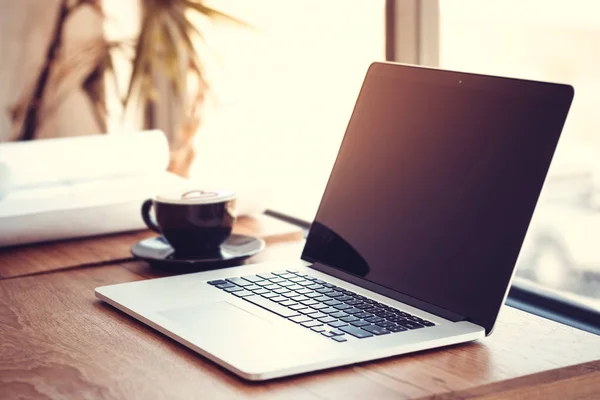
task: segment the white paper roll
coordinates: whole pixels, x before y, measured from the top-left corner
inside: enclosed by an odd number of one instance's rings
[[[13,189],[70,182],[85,181],[156,171],[165,171],[169,162],[169,153],[167,140],[163,132],[156,130],[125,134],[110,134],[64,138],[49,139],[21,142],[0,143],[0,162],[7,164],[11,172]]]

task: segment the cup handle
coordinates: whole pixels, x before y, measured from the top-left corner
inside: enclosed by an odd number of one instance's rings
[[[161,230],[160,229],[156,223],[150,215],[150,211],[152,207],[153,203],[151,199],[148,199],[142,204],[141,211],[142,218],[149,229],[150,229],[160,234]]]

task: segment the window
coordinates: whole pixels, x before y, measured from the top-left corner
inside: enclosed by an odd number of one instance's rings
[[[213,68],[213,85],[217,94],[217,101],[207,112],[203,127],[197,136],[197,157],[191,172],[192,177],[208,185],[227,186],[243,189],[260,186],[271,195],[269,208],[307,220],[313,219],[367,68],[371,62],[385,59],[385,2],[381,0],[308,0],[293,2],[273,0],[227,1],[219,0],[214,6],[249,23],[252,28],[215,25],[207,40],[218,61],[218,68]]]
[[[439,0],[439,14],[434,17],[439,20],[439,66],[443,68],[566,83],[575,86],[575,98],[522,251],[517,270],[517,281],[600,310],[600,253],[598,245],[600,238],[600,115],[598,111],[600,99],[600,3],[593,0],[576,0],[567,2],[536,0],[522,1],[518,0],[490,1],[466,0],[459,1]]]

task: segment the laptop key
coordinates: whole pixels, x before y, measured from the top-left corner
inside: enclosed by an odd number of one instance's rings
[[[344,310],[352,308],[353,307],[346,304],[342,303],[343,304],[336,305],[333,307],[339,310]]]
[[[244,287],[245,290],[249,290],[252,291],[262,289],[262,287],[257,285],[252,285]]]
[[[295,285],[293,282],[287,281],[284,280],[284,281],[278,283],[279,285],[283,287],[287,287]]]
[[[327,315],[323,313],[317,311],[317,312],[312,311],[314,312],[309,314],[309,315],[311,318],[318,319],[322,318],[327,317]],[[301,312],[304,311],[303,309]]]
[[[329,323],[336,321],[336,319],[331,317],[332,316],[328,316],[318,319],[320,322],[328,324]]]
[[[232,286],[234,287],[228,287],[224,289],[223,290],[229,293],[233,293],[233,292],[245,290],[241,287],[237,286]]]
[[[323,303],[329,306],[333,306],[338,305],[343,303],[337,300],[333,299],[331,300],[326,301]]]
[[[298,293],[301,294],[306,295],[310,293],[314,293],[309,289],[305,288],[301,288],[303,289],[295,290],[297,294]]]
[[[362,301],[351,298],[352,300],[347,301],[343,301],[347,304],[353,306],[361,304],[365,304]]]
[[[366,326],[370,325],[371,324],[363,320],[356,320],[358,321],[354,321],[350,322],[351,325],[359,327]]]
[[[320,289],[324,287],[323,286],[318,284],[316,284],[313,282],[312,284],[307,286],[307,288],[311,289],[312,290]]]
[[[241,290],[243,291],[239,291],[233,292],[234,295],[238,297],[242,297],[253,296],[254,294],[253,292],[245,290]]]
[[[400,325],[409,329],[416,329],[423,328],[424,326],[415,322],[409,321],[401,321],[397,324]]]
[[[305,305],[310,306],[314,305],[319,304],[318,302],[312,299],[306,299],[308,300],[304,300],[300,302]]]
[[[229,282],[226,282],[222,284],[218,284],[214,286],[220,289],[224,289],[229,287],[233,287],[237,286]]]
[[[308,280],[304,280],[296,282],[298,285],[305,286],[309,286],[313,284],[313,282]]]
[[[314,321],[310,321],[302,323],[301,324],[301,325],[308,328],[312,328],[318,326],[323,326],[323,324],[318,321],[316,321],[312,320]]]
[[[311,305],[311,307],[317,309],[317,310],[321,310],[327,308],[328,308],[328,306],[324,304],[320,303],[315,304]]]
[[[280,294],[286,293],[291,291],[290,290],[286,288],[279,288],[277,289],[273,289],[273,292]]]
[[[307,308],[296,310],[298,311],[302,314],[308,314],[317,313],[317,310],[313,309],[309,307],[305,307]]]
[[[343,336],[334,336],[330,338],[338,342],[347,342],[347,338]]]
[[[326,308],[321,310],[320,311],[326,314],[332,314],[337,312],[340,310],[336,310],[338,309],[331,307]]]
[[[318,297],[314,297],[315,300],[321,302],[325,302],[330,300],[332,299],[328,297],[320,294],[319,295]],[[318,293],[317,291],[316,293]]]
[[[270,279],[269,280],[269,281],[275,284],[282,283],[280,282],[285,282],[285,279],[278,277]]]
[[[324,287],[322,288],[314,290],[319,293],[325,294],[326,293],[332,292],[333,290],[327,287]]]
[[[249,286],[253,285],[253,283],[243,279],[239,278],[230,278],[225,280],[242,287]]]
[[[361,328],[349,325],[349,326],[340,327],[339,330],[340,330],[349,334],[355,337],[360,338],[372,337],[374,335],[362,329]]]
[[[392,327],[397,326],[395,323],[388,321],[382,321],[384,322],[379,322],[375,324],[377,325],[384,328],[389,329]]]
[[[435,324],[429,321],[424,320],[423,319],[420,323],[425,326],[427,326],[425,327],[435,326]]]
[[[211,285],[218,285],[228,283],[224,280],[214,280],[212,281],[208,281],[207,283]]]
[[[355,315],[360,313],[363,311],[361,310],[353,307],[349,309],[345,309],[344,312],[351,315]]]
[[[383,322],[384,320],[383,318],[375,316],[373,316],[369,318],[365,318],[366,321],[372,323],[376,323]]]
[[[270,285],[264,286],[265,289],[272,290],[277,289],[282,287],[277,284],[272,284]]]
[[[368,318],[373,317],[373,315],[369,313],[363,311],[353,315],[359,318],[364,319]]]
[[[258,295],[252,295],[254,296],[243,297],[243,299],[258,306],[281,316],[287,318],[300,315],[298,312],[285,307],[273,302],[270,300]]]
[[[311,327],[311,330],[316,332],[319,333],[325,331],[327,328],[323,325],[319,325],[317,326]]]
[[[375,325],[367,325],[369,326],[364,326],[361,328],[375,335],[379,335],[388,334],[391,332],[386,329]]]
[[[263,281],[254,283],[257,285],[263,287],[264,287],[274,284],[270,281],[266,280]]]
[[[338,318],[343,318],[348,316],[349,314],[346,313],[342,311],[338,311],[329,315],[333,316],[331,317]]]
[[[309,298],[305,296],[301,295],[298,295],[290,298],[294,300],[294,301],[301,302],[307,300],[309,300]]]
[[[332,298],[335,298],[344,296],[344,294],[338,291],[331,291],[333,292],[328,292],[327,295],[328,296]]]
[[[268,291],[267,293],[265,293],[262,294],[260,295],[266,298],[269,298],[278,297],[278,294]]]
[[[277,276],[270,273],[261,273],[256,275],[257,276],[263,279],[268,280],[276,277]]]
[[[308,308],[307,306],[300,304],[295,304],[297,305],[289,306],[290,309],[297,311]]]
[[[278,296],[277,297],[273,297],[269,300],[279,303],[280,302],[282,302],[287,300],[287,298],[282,296]]]
[[[393,312],[398,315],[402,317],[406,317],[411,315],[410,314],[396,309],[394,309]]]
[[[279,303],[279,304],[287,307],[297,305],[298,303],[294,301],[290,300],[286,300]]]
[[[341,321],[335,321],[330,323],[329,322],[329,326],[334,327],[332,328],[337,328],[348,325],[348,323]]]
[[[397,325],[389,327],[387,329],[392,332],[396,332],[407,331],[408,329],[404,327]]]
[[[291,285],[286,287],[290,290],[299,291],[297,290],[301,290],[305,287],[295,284]]]
[[[297,323],[303,323],[311,321],[313,319],[305,315],[296,315],[298,316],[294,316],[287,318],[290,320]]]
[[[358,321],[359,319],[355,317],[350,315],[351,316],[344,317],[339,319],[342,321],[347,322],[349,323],[354,321]]]
[[[249,276],[245,276],[241,278],[248,281],[249,281],[253,283],[258,282],[263,280],[264,279],[255,275],[251,275]]]

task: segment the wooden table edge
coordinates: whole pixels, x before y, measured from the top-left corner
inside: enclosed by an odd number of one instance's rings
[[[422,397],[418,400],[454,400],[473,399],[482,400],[524,398],[531,400],[555,398],[564,399],[568,398],[587,399],[598,398],[593,396],[600,396],[600,359],[589,362],[562,367],[498,382],[483,385],[463,390]]]

